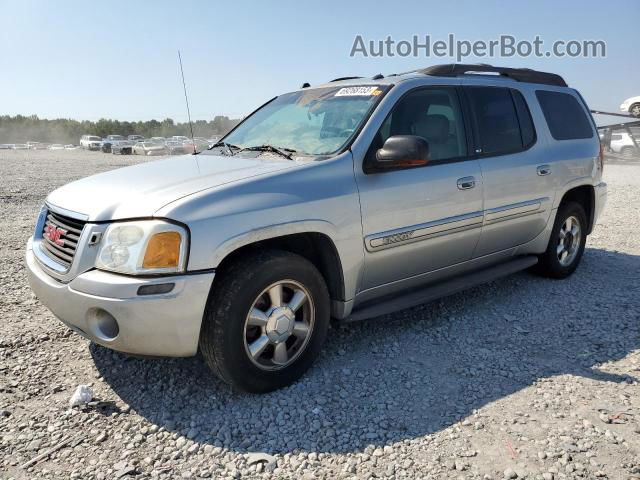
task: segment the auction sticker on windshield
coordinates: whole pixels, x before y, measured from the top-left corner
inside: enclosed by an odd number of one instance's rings
[[[340,89],[334,96],[376,96],[383,92],[376,86],[358,86],[354,87],[345,87]]]

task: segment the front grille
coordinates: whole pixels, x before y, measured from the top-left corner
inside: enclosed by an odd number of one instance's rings
[[[83,228],[86,222],[75,219],[52,212],[48,211],[42,234],[43,238],[42,246],[45,254],[55,261],[68,269],[71,265],[78,246],[78,242]]]

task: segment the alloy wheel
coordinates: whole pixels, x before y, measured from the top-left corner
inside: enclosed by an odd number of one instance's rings
[[[557,249],[556,251],[559,263],[564,267],[571,265],[577,255],[580,248],[582,233],[580,223],[575,216],[570,216],[565,221],[560,229]]]
[[[292,280],[282,280],[272,284],[262,291],[254,301],[245,320],[244,335],[244,342],[245,350],[250,360],[259,368],[265,370],[276,370],[284,368],[293,363],[305,349],[312,334],[315,318],[315,310],[312,297],[307,289],[301,284]]]

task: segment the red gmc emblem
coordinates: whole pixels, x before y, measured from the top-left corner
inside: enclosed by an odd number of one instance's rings
[[[54,225],[46,224],[44,231],[44,236],[52,242],[60,246],[64,246],[65,243],[61,236],[66,234],[67,231],[58,227],[52,226]]]

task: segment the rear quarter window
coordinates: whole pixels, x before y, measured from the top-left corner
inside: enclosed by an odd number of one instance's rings
[[[576,98],[570,94],[550,91],[538,90],[536,94],[552,136],[556,140],[561,140],[584,139],[592,138],[594,134],[592,125],[584,109]]]

